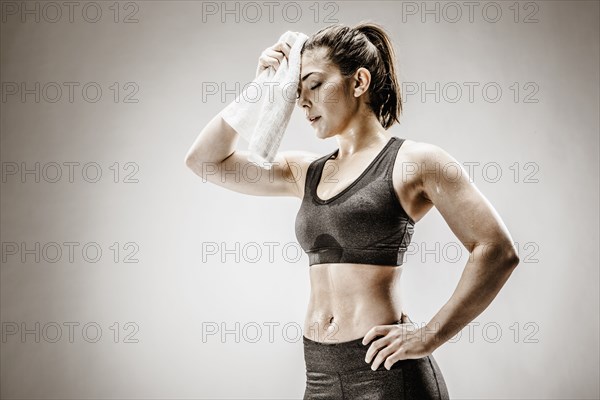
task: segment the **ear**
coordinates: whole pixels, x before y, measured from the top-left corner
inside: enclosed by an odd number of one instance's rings
[[[367,92],[370,85],[371,77],[369,70],[363,67],[358,68],[353,77],[354,91],[354,96],[359,97],[363,94]]]

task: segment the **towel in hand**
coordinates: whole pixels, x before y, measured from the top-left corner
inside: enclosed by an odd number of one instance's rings
[[[289,54],[289,61],[284,57],[277,70],[270,66],[261,72],[246,88],[241,94],[220,113],[221,117],[242,137],[249,143],[249,150],[250,154],[248,160],[266,169],[270,169],[276,155],[295,105],[299,81],[301,62],[300,51],[308,36],[300,32],[287,31],[278,39],[287,43],[291,46]]]

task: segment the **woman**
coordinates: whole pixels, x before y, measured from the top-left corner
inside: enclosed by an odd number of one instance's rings
[[[488,306],[504,284],[519,261],[509,233],[495,210],[473,184],[455,159],[438,146],[392,136],[385,131],[398,120],[402,110],[400,86],[397,82],[394,51],[388,36],[380,26],[372,23],[362,23],[352,28],[337,23],[311,35],[304,45],[297,102],[320,139],[336,137],[339,148],[324,156],[303,151],[283,151],[278,154],[271,174],[264,174],[260,181],[244,182],[219,172],[234,169],[236,164],[248,162],[248,152],[234,149],[239,135],[217,114],[202,131],[187,154],[186,163],[195,173],[216,184],[235,191],[252,195],[294,196],[303,199],[296,220],[296,233],[299,242],[309,257],[311,294],[305,321],[303,340],[307,379],[304,399],[448,399],[449,395],[443,376],[432,354],[434,350],[457,333]],[[402,308],[399,283],[404,255],[416,224],[434,205],[471,254],[459,283],[452,296],[429,323],[419,328],[412,324]],[[291,48],[285,43],[277,43],[262,52],[256,74],[271,66],[277,68]],[[218,173],[203,176],[203,163],[211,163]],[[450,164],[461,173],[448,174]],[[302,173],[296,180],[298,167]]]

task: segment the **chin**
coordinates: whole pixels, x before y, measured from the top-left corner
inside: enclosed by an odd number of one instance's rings
[[[327,137],[327,132],[321,127],[315,127],[314,130],[317,137],[323,138]]]

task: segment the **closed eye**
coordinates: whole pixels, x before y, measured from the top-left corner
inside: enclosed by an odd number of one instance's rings
[[[317,88],[322,84],[320,83],[317,84],[311,88],[309,89],[312,90],[313,90]],[[300,96],[300,90],[298,90],[297,93],[297,100]]]

